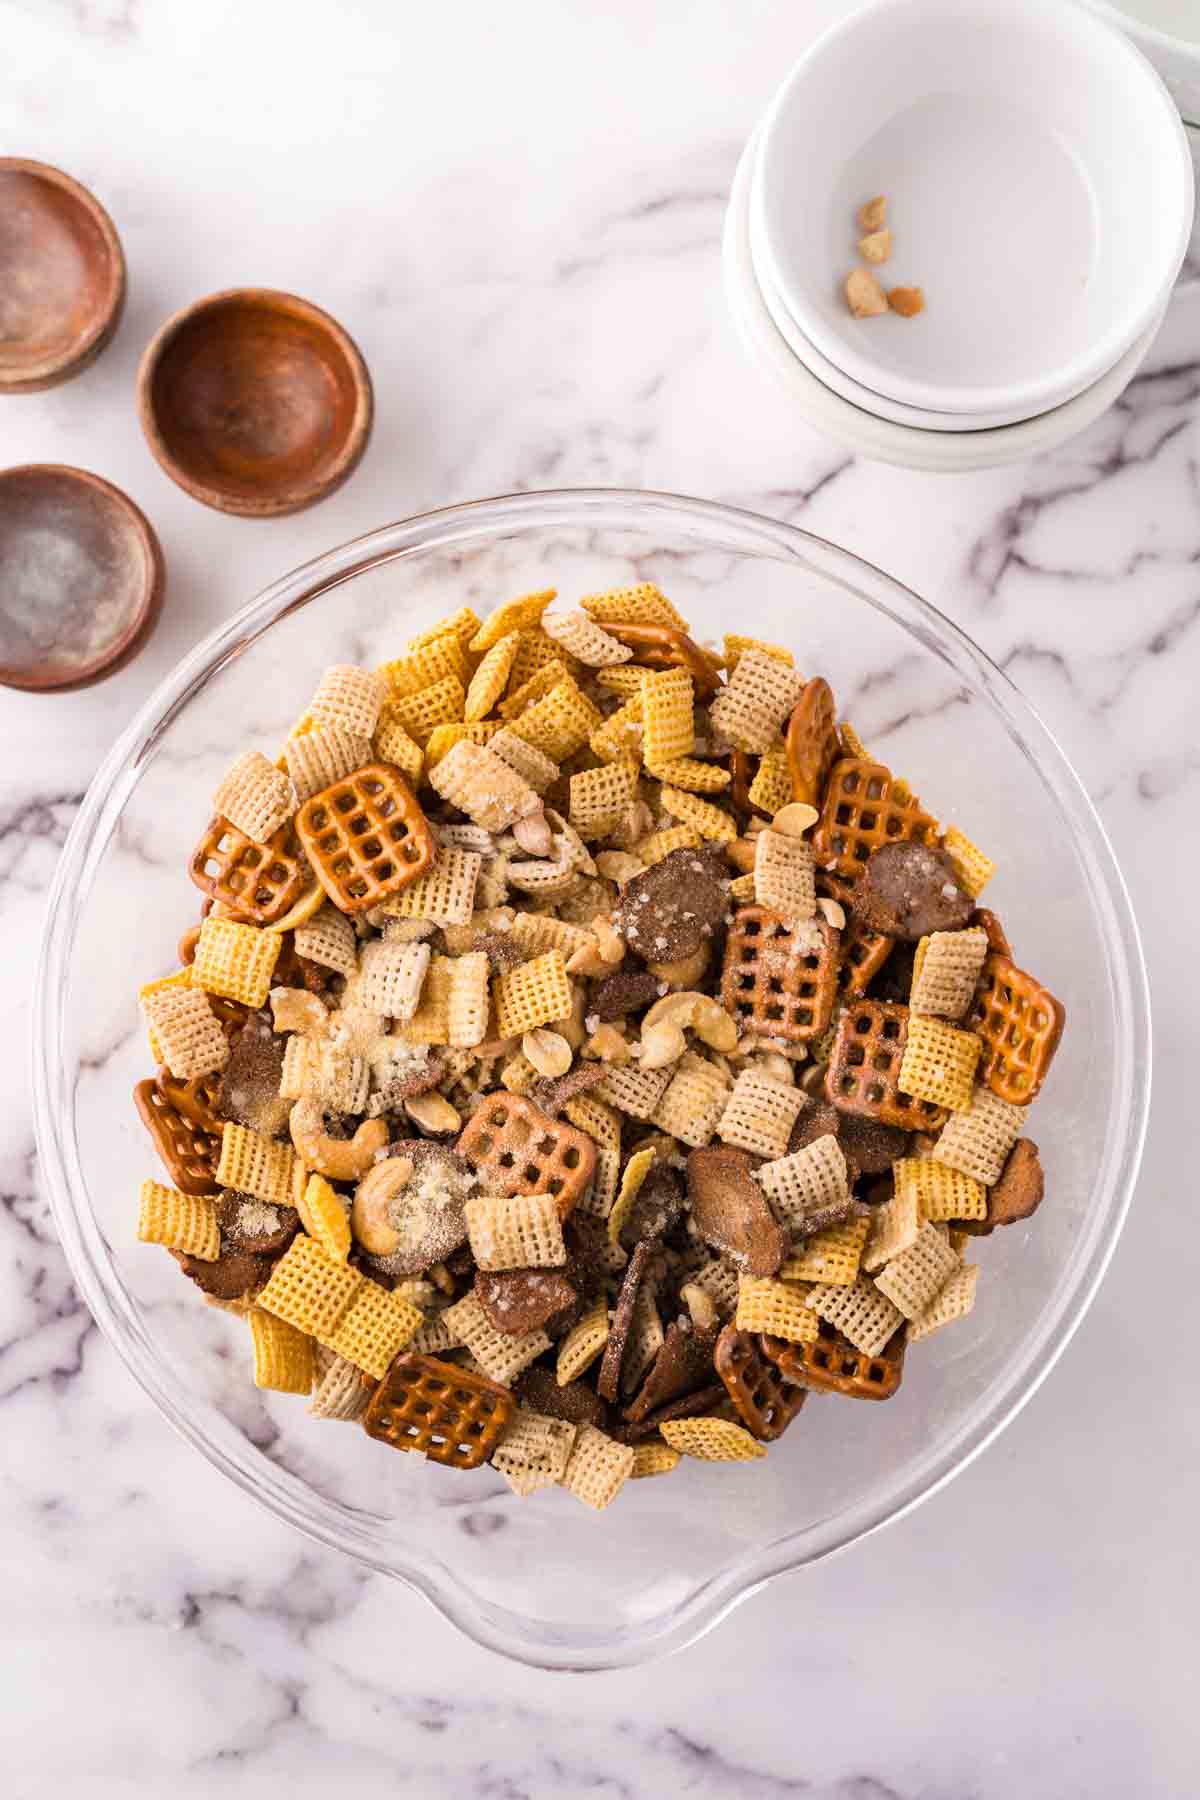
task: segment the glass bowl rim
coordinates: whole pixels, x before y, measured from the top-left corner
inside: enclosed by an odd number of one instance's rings
[[[32,1082],[37,1142],[52,1214],[74,1279],[104,1335],[167,1420],[241,1489],[310,1538],[406,1583],[474,1642],[536,1668],[578,1671],[630,1666],[692,1643],[769,1579],[832,1555],[910,1511],[969,1465],[1032,1397],[1077,1329],[1108,1265],[1129,1207],[1145,1137],[1150,1095],[1151,1043],[1148,983],[1133,908],[1104,828],[1064,752],[1016,686],[952,620],[874,564],[812,533],[745,508],[653,490],[590,487],[521,492],[434,509],[374,530],[320,555],[270,585],[201,641],[166,675],[114,744],[89,786],[59,861],[47,904],[31,1021]],[[992,708],[1063,814],[1097,913],[1117,1020],[1118,1089],[1128,1096],[1121,1116],[1114,1118],[1069,1282],[1056,1294],[1029,1340],[937,1453],[926,1453],[904,1479],[812,1527],[757,1545],[655,1617],[635,1627],[590,1634],[546,1625],[484,1599],[438,1558],[398,1556],[369,1518],[314,1493],[284,1469],[244,1458],[248,1441],[213,1406],[189,1404],[156,1358],[150,1336],[105,1247],[96,1219],[73,1196],[86,1191],[73,1128],[72,1080],[64,1060],[67,981],[76,928],[100,860],[146,755],[196,691],[277,621],[367,569],[433,548],[445,549],[539,525],[648,530],[657,522],[744,539],[729,547],[797,563],[886,615],[957,672]]]

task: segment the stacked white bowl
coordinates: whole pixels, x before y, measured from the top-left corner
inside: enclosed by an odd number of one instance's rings
[[[970,469],[1017,461],[1062,441],[1098,417],[1131,379],[1154,336],[1186,253],[1193,211],[1193,168],[1178,111],[1158,75],[1122,35],[1070,0],[877,0],[819,36],[791,71],[743,155],[731,198],[725,237],[725,273],[733,315],[749,347],[808,421],[866,455],[923,469]],[[926,304],[919,316],[852,317],[844,292],[845,276],[859,264],[857,209],[876,195],[886,195],[893,246],[887,263],[871,269],[883,286],[921,286]]]

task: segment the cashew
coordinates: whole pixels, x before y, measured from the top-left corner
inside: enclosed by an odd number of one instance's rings
[[[610,840],[618,850],[631,850],[634,844],[652,833],[654,826],[654,817],[648,805],[643,800],[636,800],[626,808],[617,826],[610,834]]]
[[[748,1059],[748,1066],[752,1066],[755,1071],[768,1078],[790,1086],[794,1080],[794,1070],[791,1061],[783,1054],[775,1050],[763,1050]]]
[[[433,1091],[405,1099],[404,1106],[409,1117],[423,1130],[433,1135],[445,1135],[457,1132],[461,1127],[461,1117],[457,1110],[439,1093]]]
[[[389,940],[409,943],[422,941],[430,937],[435,929],[434,924],[429,921],[403,918],[387,917],[384,929],[384,936]]]
[[[605,962],[595,942],[590,942],[573,951],[565,964],[568,974],[590,978],[599,978],[611,973],[611,965]]]
[[[600,955],[604,962],[613,968],[622,962],[625,954],[625,942],[610,918],[598,915],[593,919],[591,929],[596,939]]]
[[[647,966],[652,974],[672,988],[692,989],[703,977],[708,967],[711,954],[709,943],[705,940],[692,955],[673,962],[649,962]]]
[[[603,1022],[598,1025],[596,1030],[584,1045],[582,1054],[586,1057],[617,1065],[627,1063],[631,1058],[631,1046],[614,1022]]]
[[[564,1019],[558,1022],[557,1030],[574,1053],[582,1048],[586,1035],[585,1021],[586,1011],[586,995],[583,985],[578,982],[572,982],[572,1005],[570,1014]]]
[[[377,1152],[385,1148],[389,1140],[388,1127],[383,1119],[368,1119],[359,1126],[351,1140],[334,1139],[325,1132],[323,1110],[319,1102],[303,1097],[292,1107],[289,1123],[293,1146],[304,1167],[334,1180],[347,1181],[360,1179],[372,1164]]]
[[[453,1295],[455,1291],[455,1282],[444,1262],[438,1262],[430,1267],[427,1273],[429,1278],[438,1290],[447,1295]]]
[[[573,1057],[571,1045],[560,1033],[543,1027],[524,1033],[521,1046],[524,1055],[542,1077],[552,1079],[566,1074],[570,1068]]]
[[[844,928],[846,924],[846,917],[843,907],[835,900],[827,896],[818,896],[817,905],[824,918],[829,925],[839,930]]]
[[[328,1010],[318,996],[304,989],[282,987],[271,990],[270,995],[274,1029],[277,1033],[294,1032],[304,1035],[316,1035],[322,1032],[328,1020]]]
[[[793,801],[780,808],[772,820],[772,829],[787,837],[801,837],[817,822],[819,815],[815,808],[805,803]]]
[[[718,1315],[712,1299],[701,1287],[694,1283],[685,1283],[680,1290],[680,1296],[687,1308],[695,1330],[702,1332],[712,1330],[719,1322]]]
[[[543,809],[539,807],[537,811],[519,820],[513,825],[512,834],[519,848],[528,855],[543,858],[549,857],[553,849],[553,837]]]
[[[355,1192],[351,1214],[351,1229],[356,1240],[371,1254],[387,1256],[399,1248],[400,1238],[391,1217],[391,1204],[411,1180],[414,1165],[409,1157],[385,1158],[373,1165],[359,1182]]]
[[[616,882],[619,888],[624,886],[629,880],[642,872],[645,866],[641,859],[624,850],[602,851],[595,858],[597,872],[604,878]]]
[[[756,853],[754,840],[745,836],[724,844],[725,854],[736,869],[743,873],[753,873]]]
[[[665,995],[648,1009],[642,1021],[640,1066],[644,1069],[662,1068],[681,1057],[686,1048],[685,1029],[693,1028],[704,1043],[719,1052],[728,1053],[737,1047],[737,1028],[729,1014],[710,996],[694,991],[684,991]]]

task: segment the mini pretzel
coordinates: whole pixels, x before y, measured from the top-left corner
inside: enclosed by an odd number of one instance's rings
[[[504,1195],[550,1193],[556,1197],[562,1218],[578,1203],[592,1178],[597,1150],[586,1133],[546,1115],[521,1096],[497,1092],[478,1108],[457,1141],[456,1150],[480,1172],[484,1186]]]
[[[774,1441],[784,1433],[807,1399],[806,1388],[782,1380],[778,1366],[763,1354],[758,1337],[728,1324],[719,1335],[713,1358],[715,1369],[725,1386],[742,1422],[754,1437],[762,1441]]]
[[[1065,1010],[1061,1002],[1031,976],[1018,968],[1009,958],[991,954],[987,957],[969,1024],[983,1041],[983,1055],[979,1073],[981,1081],[997,1096],[1015,1106],[1028,1104],[1038,1095],[1058,1047],[1065,1021]]]
[[[818,676],[808,682],[790,716],[786,736],[786,758],[790,779],[792,799],[815,806],[819,805],[828,773],[839,753],[834,697],[828,683]]]
[[[869,1355],[857,1349],[843,1334],[824,1322],[817,1339],[794,1345],[764,1335],[762,1341],[764,1352],[776,1363],[787,1380],[818,1391],[828,1391],[855,1398],[879,1401],[892,1397],[901,1383],[906,1339],[903,1333],[894,1336],[877,1355]]]
[[[834,764],[826,782],[819,821],[813,832],[813,844],[819,861],[842,885],[834,888],[839,898],[851,895],[874,848],[901,838],[932,845],[936,842],[937,823],[920,805],[905,783],[896,780],[884,765],[861,759],[844,759]]]
[[[908,1039],[909,1008],[886,1002],[857,1001],[842,1013],[831,1050],[825,1084],[827,1097],[837,1109],[905,1130],[932,1130],[943,1122],[945,1109],[932,1101],[910,1095],[902,1089],[899,1077]]]
[[[685,632],[669,626],[613,623],[610,628],[613,636],[632,651],[636,662],[643,667],[654,669],[680,668],[692,677],[697,698],[702,702],[712,698],[718,692],[719,684],[715,663]]]
[[[359,913],[400,891],[432,866],[435,851],[431,830],[406,781],[390,764],[370,764],[306,801],[296,816],[296,829],[320,882],[336,907],[347,913]]]
[[[222,1123],[213,1109],[217,1081],[209,1076],[185,1083],[172,1084],[172,1089],[188,1091],[187,1103],[163,1084],[168,1072],[161,1071],[158,1081],[147,1079],[138,1084],[134,1091],[135,1106],[169,1174],[174,1187],[193,1197],[212,1195],[217,1189],[216,1166],[220,1151]]]
[[[722,1005],[736,1018],[740,1032],[790,1043],[808,1043],[821,1037],[830,1023],[836,998],[840,933],[823,920],[792,927],[759,905],[738,909],[727,937],[721,988]]]
[[[193,853],[188,867],[191,880],[213,901],[227,910],[231,918],[267,926],[282,918],[310,886],[312,875],[292,820],[286,823],[265,843],[257,843],[224,818],[214,816]]]
[[[480,1467],[499,1445],[514,1414],[513,1396],[498,1384],[455,1365],[424,1355],[404,1354],[390,1367],[372,1398],[363,1423],[368,1435],[401,1450],[420,1452],[430,1460],[461,1469]]]

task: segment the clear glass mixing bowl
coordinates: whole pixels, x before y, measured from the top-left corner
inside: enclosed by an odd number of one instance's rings
[[[411,1585],[475,1641],[537,1666],[580,1669],[632,1664],[690,1642],[765,1580],[822,1558],[900,1516],[967,1464],[1031,1396],[1080,1322],[1114,1247],[1136,1175],[1149,1097],[1149,1015],[1144,970],[1130,904],[1102,828],[1060,749],[1016,689],[953,624],[912,593],[842,549],[783,524],[728,507],[653,493],[584,490],[497,498],[397,523],[331,552],[273,585],[185,659],[122,735],[93,782],[62,857],[48,909],[34,1021],[34,1082],[40,1152],[58,1228],[82,1295],[137,1379],[179,1430],[245,1490],[307,1534]],[[686,1465],[668,1480],[632,1483],[602,1517],[555,1491],[519,1503],[490,1469],[464,1476],[379,1447],[354,1428],[311,1420],[299,1401],[254,1390],[245,1324],[203,1304],[166,1255],[135,1243],[136,1187],[157,1161],[132,1108],[131,1089],[149,1065],[135,994],[141,980],[174,966],[177,935],[198,913],[185,865],[216,781],[235,752],[254,745],[272,754],[328,662],[382,660],[435,618],[469,602],[479,611],[522,591],[555,584],[563,595],[655,579],[708,638],[731,627],[794,645],[802,668],[827,674],[854,725],[944,821],[960,822],[1000,865],[987,899],[1004,917],[1018,957],[1065,999],[1069,1029],[1033,1125],[1047,1169],[1048,1199],[1036,1218],[979,1245],[984,1274],[974,1315],[913,1353],[899,1395],[882,1406],[817,1395],[763,1464]]]

